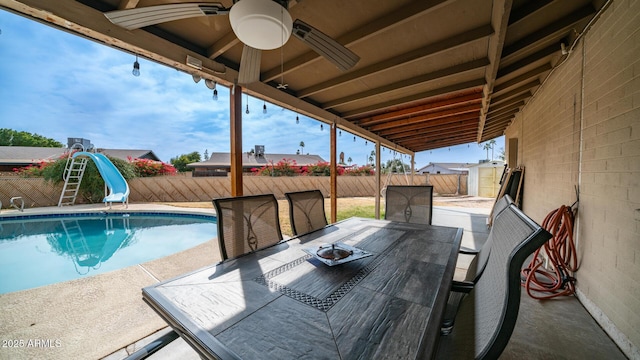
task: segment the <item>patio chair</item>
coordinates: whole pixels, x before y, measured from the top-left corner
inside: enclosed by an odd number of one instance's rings
[[[289,204],[289,211],[291,227],[294,235],[301,235],[324,227],[328,225],[325,212],[324,203],[324,197],[320,190],[308,190],[310,191],[290,192],[285,194]]]
[[[490,249],[492,237],[490,232],[490,234],[486,241],[480,249],[475,249],[464,247],[460,247],[459,255],[466,256],[473,256],[473,259],[466,271],[464,280],[462,282],[475,284],[481,275],[486,263]],[[510,205],[514,203],[509,195],[504,195],[494,205],[492,216],[492,223],[498,215]],[[454,288],[458,281],[454,278]],[[462,287],[466,287],[465,283]]]
[[[222,260],[233,258],[277,243],[283,240],[280,227],[277,201],[273,193],[264,195],[246,196],[212,199],[217,215],[218,239]]]
[[[395,221],[424,224],[431,224],[432,218],[432,208],[433,186],[429,185],[390,185],[386,187],[385,200],[385,219]]]
[[[486,267],[482,275],[461,302],[452,331],[447,335],[442,335],[439,340],[437,359],[460,359],[464,358],[487,359],[497,359],[508,343],[516,323],[520,304],[521,286],[520,272],[523,263],[528,256],[550,239],[551,235],[532,220],[512,203],[498,215],[491,231],[493,243]]]
[[[465,273],[464,279],[457,279],[454,277],[446,309],[442,326],[442,331],[446,333],[450,332],[453,325],[457,310],[462,299],[475,285],[478,281],[483,273],[490,255],[494,235],[491,230],[486,241],[480,249],[473,249],[462,247],[459,251],[458,263],[464,262],[462,258],[469,256],[473,257]],[[496,204],[494,208],[495,210],[493,214],[494,219],[511,204],[513,203],[509,195],[504,195]]]
[[[497,215],[508,206],[514,202],[510,195],[506,194],[496,200],[489,215],[489,219],[488,226],[491,227]]]

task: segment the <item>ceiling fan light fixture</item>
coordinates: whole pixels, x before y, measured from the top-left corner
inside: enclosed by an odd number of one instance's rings
[[[243,0],[234,4],[231,9],[229,14],[229,18],[233,31],[240,40],[245,44],[256,49],[265,50],[270,50],[278,48],[284,45],[288,40],[292,32],[293,22],[289,12],[283,7],[277,3],[271,0]]]

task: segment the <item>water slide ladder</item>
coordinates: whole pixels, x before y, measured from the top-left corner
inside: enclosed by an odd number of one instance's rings
[[[79,191],[80,186],[89,158],[85,157],[72,158],[72,151],[69,152],[69,157],[65,166],[64,177],[64,186],[59,201],[58,206],[69,205],[74,205]]]

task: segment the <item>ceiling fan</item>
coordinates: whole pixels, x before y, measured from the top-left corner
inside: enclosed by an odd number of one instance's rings
[[[112,23],[130,30],[170,21],[202,16],[209,16],[228,15],[233,32],[244,45],[240,64],[238,84],[247,84],[259,81],[260,69],[261,51],[280,48],[287,42],[291,34],[306,44],[312,49],[344,71],[354,66],[360,59],[357,55],[322,32],[298,19],[293,21],[287,9],[289,0],[234,0],[234,4],[230,8],[226,8],[220,3],[209,3],[203,2],[167,4],[107,12],[105,15]],[[287,87],[284,83],[278,87]]]

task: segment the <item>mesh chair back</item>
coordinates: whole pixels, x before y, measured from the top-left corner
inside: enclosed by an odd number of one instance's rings
[[[291,225],[294,235],[301,235],[324,227],[328,225],[325,212],[324,203],[324,197],[320,190],[309,190],[311,191],[291,192],[285,194],[289,204],[289,212]]]
[[[212,200],[217,214],[218,240],[222,258],[224,260],[236,257],[278,243],[282,238],[278,214],[278,204],[273,194],[266,195],[246,196],[216,199]]]
[[[486,241],[480,249],[470,264],[465,277],[465,281],[476,283],[482,274],[486,266],[489,256],[494,236],[491,230]],[[493,220],[503,211],[513,203],[513,201],[509,195],[505,195],[497,201],[494,207]]]
[[[496,359],[501,354],[508,342],[516,323],[520,302],[521,285],[520,272],[523,263],[528,256],[550,239],[551,235],[528,217],[512,204],[498,214],[492,228],[493,242],[490,256],[483,274],[474,287],[462,301],[451,334],[441,337],[437,357],[443,359],[455,359],[468,358],[483,359],[487,358]]]
[[[505,194],[505,195],[499,198],[495,203],[491,211],[490,216],[489,226],[491,226],[495,220],[495,219],[499,213],[503,211],[509,205],[514,203],[513,199],[507,194]]]
[[[432,218],[432,208],[433,186],[427,185],[412,186],[394,185],[386,187],[385,202],[385,219],[395,221],[424,224],[431,224]]]

